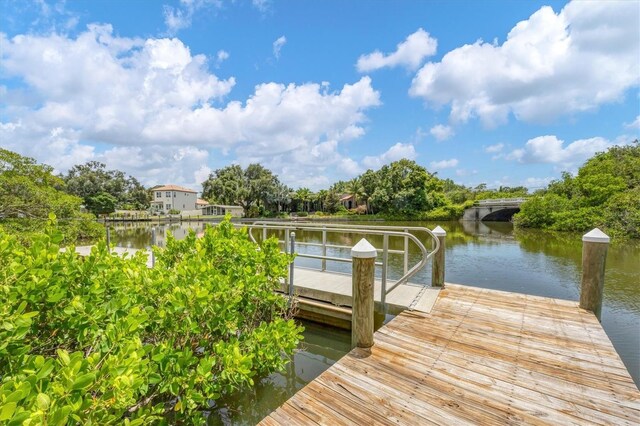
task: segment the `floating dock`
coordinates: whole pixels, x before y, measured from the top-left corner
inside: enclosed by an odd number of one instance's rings
[[[638,425],[640,421],[640,393],[594,314],[578,307],[576,302],[446,284],[430,313],[404,311],[374,334],[375,345],[369,349],[354,349],[263,420],[262,425],[419,424],[461,425],[466,424],[561,424]]]

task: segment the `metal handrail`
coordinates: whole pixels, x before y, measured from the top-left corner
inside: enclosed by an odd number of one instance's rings
[[[478,200],[478,204],[481,205],[489,205],[512,204],[520,204],[526,201],[526,198],[518,197],[520,198],[510,198],[494,199],[490,199]]]
[[[326,255],[326,247],[352,249],[348,246],[330,245],[326,243],[327,232],[339,232],[343,233],[379,235],[383,236],[383,249],[377,249],[382,255],[382,262],[374,262],[382,268],[381,279],[381,303],[385,304],[385,296],[399,285],[405,283],[422,269],[433,255],[440,247],[440,243],[437,237],[428,228],[420,227],[371,226],[361,225],[325,224],[298,223],[266,221],[257,221],[247,225],[249,236],[253,242],[258,242],[253,234],[253,229],[261,229],[263,240],[268,236],[267,231],[271,229],[285,232],[284,242],[284,251],[288,252],[288,242],[290,233],[301,230],[322,232],[322,243],[306,243],[296,242],[296,244],[322,247],[322,255],[298,254],[298,256],[322,260],[322,271],[326,270],[326,260],[332,261],[351,262],[351,259],[331,257]],[[387,288],[388,254],[404,254],[404,275]],[[408,266],[408,255],[409,241],[413,241],[420,250],[422,256],[419,262],[410,268]],[[433,240],[433,250],[428,251],[420,240],[409,231],[425,232]],[[388,237],[404,237],[404,250],[389,250],[388,245]]]

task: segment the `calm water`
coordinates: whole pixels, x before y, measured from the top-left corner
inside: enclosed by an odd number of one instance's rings
[[[468,223],[450,222],[438,224],[447,231],[446,264],[446,282],[562,299],[579,300],[581,252],[581,234],[554,233],[536,230],[514,230],[510,223]],[[287,372],[270,376],[252,390],[222,403],[220,408],[211,415],[212,424],[234,422],[254,423],[280,404],[348,351],[349,334],[307,324],[306,339]],[[604,328],[637,385],[640,385],[640,241],[623,243],[612,243],[609,248],[606,267],[602,322]],[[116,225],[112,239],[119,245],[137,248],[149,246],[152,228],[147,224]],[[191,225],[199,233],[204,227],[202,223],[161,225],[157,229],[157,245],[163,245],[166,232],[170,230],[176,238],[183,238]],[[364,235],[330,234],[327,239],[328,244],[352,246]],[[390,255],[390,279],[402,276],[403,261],[401,256]],[[296,241],[321,242],[320,232],[296,231]],[[398,222],[386,222],[385,225],[436,227],[436,223]],[[431,271],[428,267],[411,281],[430,284]],[[329,261],[327,269],[348,272],[351,265]],[[318,267],[320,261],[298,258],[295,263],[301,266]],[[332,249],[327,254],[339,257],[349,257],[349,249]],[[417,247],[410,247],[410,266],[420,260]],[[389,248],[403,250],[403,240],[391,238]],[[320,248],[299,246],[297,251],[319,254]],[[377,247],[382,247],[381,237],[369,236],[369,240]]]

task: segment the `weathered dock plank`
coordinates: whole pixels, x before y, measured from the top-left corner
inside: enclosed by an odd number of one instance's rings
[[[375,333],[375,344],[370,350],[354,349],[266,418],[261,424],[303,423],[308,424],[567,424],[636,425],[640,423],[640,393],[595,316],[578,307],[579,303],[448,284],[429,313],[405,311]]]

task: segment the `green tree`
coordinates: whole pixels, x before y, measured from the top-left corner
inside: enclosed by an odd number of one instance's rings
[[[81,197],[87,206],[91,204],[90,199],[104,193],[108,194],[116,200],[115,208],[124,209],[147,209],[150,204],[150,199],[148,191],[133,177],[127,176],[124,172],[116,170],[107,170],[105,164],[97,161],[91,161],[81,165],[77,165],[73,167],[62,177],[66,184],[66,191],[74,195]]]
[[[639,237],[640,213],[640,152],[640,145],[637,140],[628,145],[612,147],[606,152],[596,154],[581,167],[575,177],[566,172],[562,174],[562,179],[551,182],[545,191],[540,191],[521,206],[521,212],[514,217],[516,226],[548,228],[559,230],[584,231],[596,226],[601,227],[614,236]]]
[[[243,208],[245,216],[249,216],[251,207],[266,206],[269,202],[277,197],[280,183],[277,177],[269,170],[258,164],[250,164],[244,171],[240,165],[234,165],[219,169],[210,174],[207,180],[202,183],[203,189],[203,197],[209,201],[232,205],[237,205]]]
[[[94,214],[98,216],[112,213],[116,210],[117,199],[108,193],[102,192],[94,196],[89,197],[86,201],[86,208]]]
[[[17,235],[23,243],[30,244],[31,236],[40,230],[48,218],[49,213],[53,213],[61,219],[65,245],[81,240],[92,240],[102,235],[103,229],[87,215],[83,215],[80,210],[82,199],[64,192],[64,181],[58,177],[53,175],[53,168],[47,165],[37,163],[34,159],[22,156],[16,153],[0,148],[0,226],[7,231]]]

